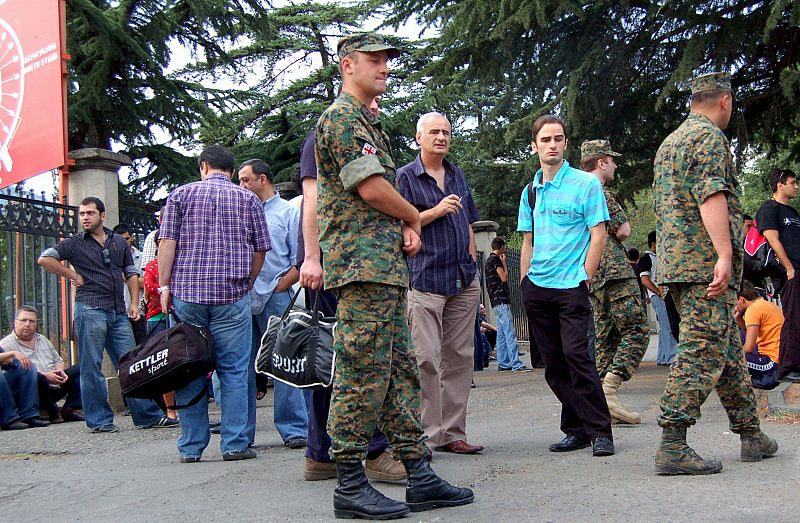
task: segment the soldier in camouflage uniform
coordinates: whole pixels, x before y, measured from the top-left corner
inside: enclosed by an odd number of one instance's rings
[[[420,213],[396,191],[395,172],[388,136],[383,132],[378,117],[371,114],[367,105],[386,90],[387,60],[399,56],[399,49],[386,44],[380,36],[371,33],[348,36],[338,42],[339,67],[343,77],[342,93],[321,116],[316,127],[316,151],[318,178],[319,241],[324,254],[324,286],[337,294],[339,302],[335,347],[337,362],[327,430],[332,438],[331,454],[337,465],[337,484],[334,496],[335,517],[382,519],[404,516],[409,512],[473,502],[473,491],[452,486],[434,474],[425,458],[426,445],[420,422],[420,381],[408,331],[406,295],[408,268],[405,255],[414,256],[420,249]],[[408,474],[406,504],[389,499],[369,485],[362,465],[368,442],[377,424],[388,437],[396,458],[402,460]]]
[[[637,424],[641,422],[641,414],[627,410],[620,403],[618,392],[621,382],[629,380],[638,367],[647,348],[649,335],[636,276],[627,260],[626,252],[621,242],[631,235],[631,227],[626,214],[613,192],[607,187],[607,183],[613,180],[616,167],[615,157],[622,156],[613,151],[606,140],[585,141],[581,146],[581,169],[597,176],[603,187],[610,218],[606,224],[608,239],[603,252],[600,265],[590,284],[590,298],[592,303],[596,341],[596,362],[610,414],[615,421],[628,424]]]
[[[654,168],[654,196],[657,221],[657,251],[660,277],[674,297],[681,318],[679,342],[666,387],[660,400],[661,414],[657,422],[663,429],[661,444],[655,459],[657,474],[709,474],[722,471],[721,461],[701,459],[686,443],[686,430],[700,418],[700,408],[712,390],[716,391],[728,415],[731,431],[741,435],[741,461],[758,461],[777,452],[778,444],[761,432],[751,383],[733,313],[742,273],[742,212],[729,142],[722,131],[729,123],[733,102],[729,73],[712,73],[692,80],[691,113],[678,129],[666,138],[657,152]]]

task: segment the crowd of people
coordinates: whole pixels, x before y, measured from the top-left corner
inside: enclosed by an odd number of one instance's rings
[[[418,118],[415,137],[420,153],[410,164],[397,168],[379,116],[378,97],[385,92],[390,60],[401,52],[376,34],[345,36],[337,45],[343,89],[303,143],[299,177],[303,196],[300,209],[279,197],[269,165],[256,158],[236,166],[233,154],[223,146],[207,146],[198,157],[200,180],[172,190],[159,214],[160,228],[147,236],[142,254],[133,247],[128,227],[105,228],[105,206],[98,198],[84,198],[78,210],[82,231],[43,251],[38,264],[74,284],[79,365],[67,368],[48,340],[36,332],[36,308],[23,307],[17,312],[13,332],[1,341],[0,422],[5,430],[43,426],[40,410],[46,411],[50,422],[83,421],[92,432],[117,432],[100,364],[104,349],[114,363],[148,333],[168,327],[171,317],[210,328],[217,352],[212,392],[222,412],[218,423],[209,422],[208,402],[200,401],[174,412],[165,407],[187,403],[210,388],[206,377],[155,400],[126,398],[135,426],[181,428],[177,443],[180,463],[198,463],[216,431],[224,461],[256,458],[256,401],[263,393],[253,363],[270,315],[280,315],[291,302],[293,285],[299,284],[326,316],[337,316],[334,387],[308,391],[274,382],[274,424],[287,448],[305,448],[304,479],[313,481],[337,478],[332,507],[337,518],[387,519],[437,507],[472,503],[474,492],[445,482],[429,466],[434,452],[475,455],[485,450],[467,436],[467,407],[474,369],[486,365],[486,334],[494,332],[498,372],[531,372],[521,361],[512,314],[504,238],[494,238],[484,269],[489,300],[498,321],[495,328],[482,318],[477,249],[471,225],[480,219],[464,171],[448,159],[452,128],[446,116],[432,111]],[[522,234],[520,294],[531,331],[531,351],[540,355],[546,382],[562,405],[560,427],[565,437],[548,448],[555,453],[590,448],[595,457],[615,454],[612,423],[639,425],[643,416],[624,407],[618,391],[635,374],[650,340],[644,301],[651,302],[660,326],[658,362],[671,365],[657,420],[664,431],[654,459],[658,474],[709,474],[721,471],[721,462],[701,458],[686,442],[687,429],[697,422],[703,402],[714,388],[728,413],[732,431],[741,435],[741,461],[757,461],[777,453],[778,444],[761,431],[744,353],[760,353],[781,364],[784,379],[799,382],[800,290],[794,289],[794,273],[800,262],[800,216],[787,203],[797,195],[796,175],[787,170],[773,176],[773,199],[760,210],[755,221],[787,273],[776,285],[784,310],[765,300],[753,284],[742,282],[742,214],[729,144],[724,134],[734,103],[728,74],[718,72],[693,79],[689,118],[663,142],[656,156],[654,186],[657,223],[643,255],[624,249],[632,229],[625,211],[610,187],[622,156],[604,139],[583,142],[579,170],[565,161],[568,128],[558,116],[544,114],[532,123],[532,149],[541,167],[521,193],[517,228]],[[406,481],[405,502],[387,498],[368,481]],[[140,312],[140,290],[144,290],[145,312]]]

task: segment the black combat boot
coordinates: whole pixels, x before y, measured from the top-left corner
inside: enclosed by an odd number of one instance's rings
[[[409,507],[404,503],[396,501],[386,497],[370,485],[361,462],[353,463],[336,462],[337,484],[334,493],[334,513],[336,518],[351,519],[360,518],[372,520],[383,520],[403,517],[409,513]]]
[[[426,511],[438,507],[448,507],[468,504],[474,501],[473,491],[467,488],[454,487],[436,475],[431,468],[429,462],[424,458],[402,460],[408,475],[406,494],[406,503],[412,512]]]

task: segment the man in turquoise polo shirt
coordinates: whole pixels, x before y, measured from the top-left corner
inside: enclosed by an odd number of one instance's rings
[[[610,415],[595,366],[587,350],[587,333],[591,319],[588,284],[598,267],[606,240],[605,222],[610,219],[601,183],[595,176],[571,167],[563,158],[567,142],[566,126],[560,118],[545,114],[534,122],[532,130],[532,151],[539,154],[540,166],[531,185],[522,191],[517,229],[524,234],[520,265],[523,275],[520,288],[529,322],[546,367],[545,378],[551,389],[562,404],[561,429],[567,436],[560,442],[550,445],[550,450],[556,452],[574,451],[592,445],[593,456],[605,456],[614,454]],[[533,211],[528,195],[530,190],[533,196]]]

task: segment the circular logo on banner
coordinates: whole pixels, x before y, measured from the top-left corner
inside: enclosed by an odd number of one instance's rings
[[[11,172],[13,165],[13,160],[8,152],[10,144],[20,123],[20,113],[23,101],[24,87],[24,62],[22,48],[15,32],[5,20],[0,19],[0,169]]]

